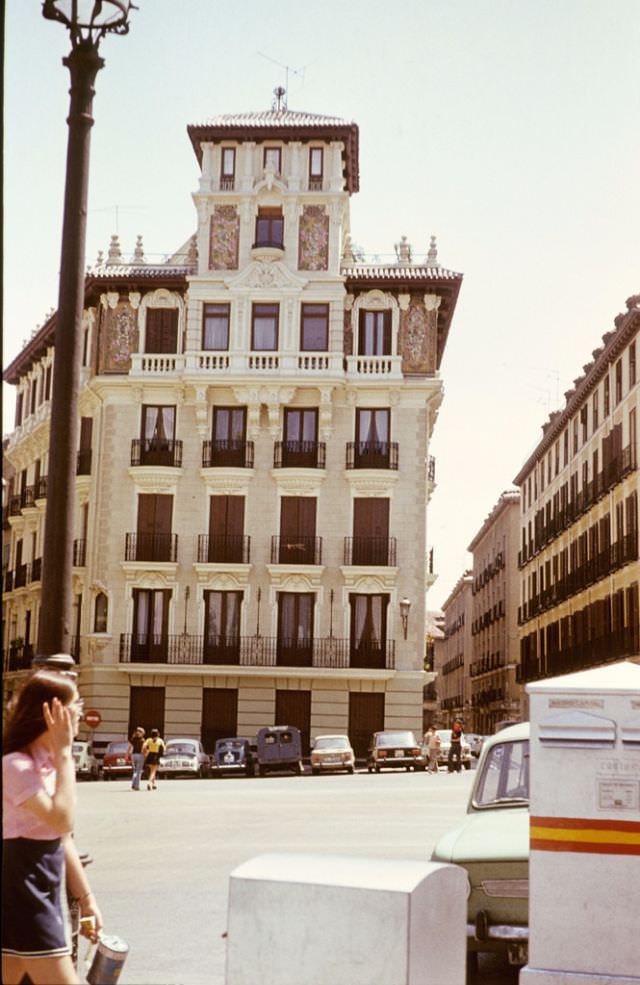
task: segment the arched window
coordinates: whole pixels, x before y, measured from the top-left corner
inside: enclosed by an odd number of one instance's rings
[[[107,633],[108,609],[108,601],[107,596],[101,592],[96,596],[95,603],[94,626],[94,632],[99,633]]]

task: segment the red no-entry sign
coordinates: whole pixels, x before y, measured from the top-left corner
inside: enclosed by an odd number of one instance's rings
[[[96,728],[100,724],[102,720],[101,715],[97,710],[90,709],[85,712],[84,716],[84,720],[87,725],[91,728]]]

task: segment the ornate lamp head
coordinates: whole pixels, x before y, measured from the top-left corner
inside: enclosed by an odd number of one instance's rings
[[[129,29],[128,17],[131,10],[136,8],[130,0],[43,0],[43,14],[45,18],[59,21],[69,29],[73,46],[84,44],[96,45],[106,33],[126,34]]]

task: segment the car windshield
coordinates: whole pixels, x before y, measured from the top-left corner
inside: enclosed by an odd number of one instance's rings
[[[495,744],[489,751],[484,762],[483,770],[476,787],[474,802],[479,808],[510,803],[529,803],[529,740],[522,740]]]
[[[165,755],[185,754],[190,755],[196,755],[196,748],[194,744],[185,742],[168,742],[166,745]]]
[[[347,737],[337,736],[333,737],[329,736],[327,737],[321,737],[316,740],[314,747],[315,750],[328,749],[349,749],[349,743]]]
[[[240,740],[225,740],[216,744],[216,751],[226,750],[229,749],[236,750],[240,750],[244,748],[244,742]]]
[[[113,755],[117,755],[126,753],[128,749],[128,743],[124,742],[113,742],[115,743],[110,743],[107,750],[107,754]]]
[[[376,745],[380,746],[416,746],[416,741],[412,732],[390,732],[377,735]]]

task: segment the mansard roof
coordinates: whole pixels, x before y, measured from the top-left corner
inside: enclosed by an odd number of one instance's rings
[[[200,166],[202,166],[202,144],[231,140],[242,142],[261,142],[272,140],[307,142],[311,140],[342,141],[344,146],[346,188],[351,194],[359,190],[359,133],[357,124],[336,117],[286,109],[218,115],[203,123],[187,125],[187,131]]]

